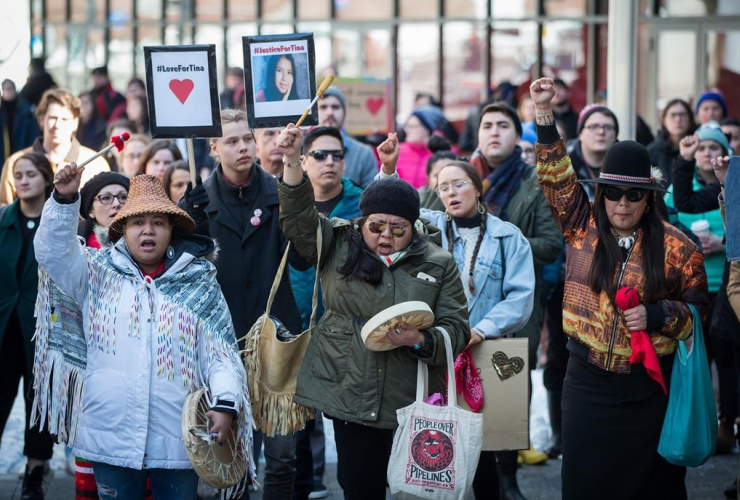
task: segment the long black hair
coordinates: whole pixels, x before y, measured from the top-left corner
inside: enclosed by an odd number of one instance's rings
[[[642,234],[643,270],[645,279],[643,302],[653,302],[665,297],[666,283],[665,269],[664,236],[665,232],[660,204],[657,200],[661,194],[652,190],[647,190],[647,211],[642,216],[638,228]],[[612,232],[612,227],[607,216],[604,199],[604,188],[599,184],[596,189],[594,203],[594,218],[599,237],[590,269],[589,284],[597,295],[604,291],[611,297],[615,297],[616,291],[618,271],[623,261],[622,252]]]
[[[275,55],[271,56],[268,64],[265,78],[266,84],[264,91],[266,101],[270,102],[283,100],[284,94],[280,92],[275,83],[275,75],[277,70],[278,62],[283,58],[289,61],[291,64],[293,72],[293,83],[289,92],[288,100],[295,100],[299,99],[297,92],[297,88],[296,67],[294,59],[291,54],[285,54],[281,55]]]
[[[371,285],[376,286],[380,284],[382,280],[384,265],[378,257],[374,255],[364,241],[361,232],[364,225],[367,221],[367,216],[362,216],[353,221],[353,228],[349,229],[346,234],[346,238],[348,243],[348,252],[347,259],[343,265],[337,269],[342,278],[348,281],[355,279],[359,279]],[[412,235],[412,240],[407,248],[410,250],[414,247],[425,242],[416,230],[413,221],[411,225]]]

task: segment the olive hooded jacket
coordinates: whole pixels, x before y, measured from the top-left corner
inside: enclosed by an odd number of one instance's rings
[[[318,261],[325,312],[311,338],[298,378],[295,402],[317,409],[331,417],[378,428],[395,429],[397,425],[396,410],[411,404],[415,400],[417,359],[429,365],[430,392],[445,392],[445,357],[443,337],[434,327],[444,327],[450,335],[455,357],[467,346],[470,336],[466,298],[454,258],[435,243],[441,241],[439,230],[430,224],[425,225],[424,233],[414,237],[406,255],[384,271],[381,283],[374,286],[359,279],[346,280],[338,271],[346,261],[349,248],[347,232],[357,230],[351,222],[340,219],[329,220],[315,210],[313,188],[306,176],[299,186],[287,186],[279,177],[280,224],[283,231],[304,259],[314,264]],[[403,347],[384,352],[374,352],[365,348],[361,335],[362,326],[376,314],[394,305],[406,301],[423,301],[429,305],[436,317],[433,327],[425,331],[425,346],[417,351],[410,347]],[[321,258],[317,257],[317,224],[321,225],[323,243]]]

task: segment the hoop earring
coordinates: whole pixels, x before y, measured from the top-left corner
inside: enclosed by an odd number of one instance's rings
[[[449,222],[450,221],[452,220],[452,217],[450,213],[446,210],[444,216],[445,216],[445,220]]]
[[[646,205],[645,214],[648,214],[650,210],[650,206],[648,205]]]
[[[482,215],[485,214],[485,207],[479,198],[477,201],[477,209],[478,213]]]

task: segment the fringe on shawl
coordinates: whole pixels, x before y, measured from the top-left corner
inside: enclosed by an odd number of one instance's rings
[[[313,409],[293,402],[293,394],[271,392],[261,383],[262,377],[262,366],[259,355],[259,344],[261,335],[266,323],[269,319],[268,315],[262,315],[245,336],[244,365],[249,381],[249,389],[252,399],[252,411],[255,427],[269,437],[277,435],[289,435],[304,429],[307,421],[314,418],[315,413]]]
[[[67,320],[77,322],[80,330],[73,329],[54,331],[54,324],[63,325],[61,293],[46,274],[39,268],[39,285],[35,309],[37,321],[34,337],[35,351],[33,371],[34,379],[33,385],[34,395],[31,418],[32,425],[39,423],[40,429],[47,425],[49,433],[57,435],[60,441],[73,444],[76,435],[77,419],[81,411],[85,364],[84,354],[85,342],[81,329],[81,313],[64,316]],[[62,339],[51,338],[56,334],[60,334],[68,338]],[[80,355],[75,363],[74,355],[76,350]],[[77,344],[73,346],[65,345],[64,341]],[[71,298],[66,306],[71,307]]]
[[[237,419],[237,426],[238,440],[242,451],[248,463],[247,472],[247,477],[251,479],[253,485],[258,488],[256,467],[252,456],[253,442],[253,418],[247,374],[239,356],[236,340],[234,335],[232,346],[223,336],[211,335],[201,335],[198,340],[205,340],[205,349],[207,360],[205,364],[207,368],[206,372],[191,386],[191,390],[196,390],[198,386],[207,387],[210,368],[214,366],[217,360],[231,367],[229,371],[238,378],[239,385],[242,389],[239,404],[239,411]],[[221,498],[239,498],[244,489],[246,482],[241,480],[237,485],[227,490],[221,490]],[[193,327],[191,336],[187,340],[188,344],[195,341],[195,331]],[[205,331],[204,326],[200,320],[198,326],[201,332]],[[181,338],[180,346],[184,345]]]

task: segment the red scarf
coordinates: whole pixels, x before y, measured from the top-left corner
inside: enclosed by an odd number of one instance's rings
[[[473,412],[479,412],[483,405],[484,401],[484,396],[482,384],[473,361],[473,357],[469,349],[465,349],[462,353],[459,354],[455,361],[455,378],[458,394],[463,393],[466,402]]]
[[[643,364],[649,376],[660,384],[666,395],[667,391],[655,349],[650,340],[649,336],[646,331],[631,331],[631,346],[633,351],[629,362],[633,364],[639,363]],[[640,304],[638,292],[633,287],[622,287],[616,294],[615,301],[618,307],[623,311],[631,309]]]

